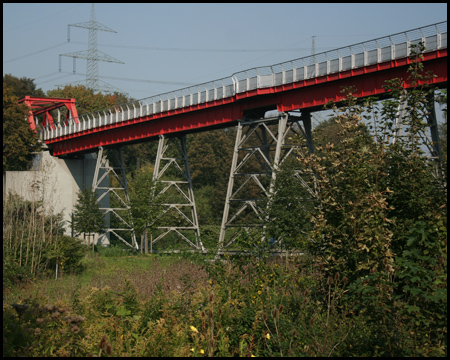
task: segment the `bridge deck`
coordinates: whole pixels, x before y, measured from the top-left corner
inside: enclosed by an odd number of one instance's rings
[[[423,59],[426,70],[432,70],[437,76],[431,82],[442,85],[447,83],[447,21],[428,26],[315,55],[270,66],[251,69],[237,73],[229,77],[145,99],[71,119],[67,125],[59,124],[54,130],[48,125],[40,131],[41,139],[45,141],[55,156],[80,152],[92,151],[99,146],[107,146],[148,140],[161,134],[172,134],[189,131],[202,131],[210,127],[231,126],[249,112],[255,111],[260,113],[272,109],[284,111],[319,108],[329,101],[340,101],[344,97],[340,92],[343,86],[354,86],[357,90],[355,96],[360,97],[384,94],[383,83],[387,80],[395,77],[404,78],[407,87],[412,85],[407,82],[407,68],[410,63],[411,45],[422,42],[426,48]]]

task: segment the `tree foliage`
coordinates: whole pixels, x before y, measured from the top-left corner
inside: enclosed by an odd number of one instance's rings
[[[446,267],[447,259],[446,186],[447,180],[443,172],[435,171],[439,165],[425,155],[423,139],[428,126],[427,119],[431,111],[433,88],[422,83],[430,74],[424,74],[419,47],[408,73],[416,87],[405,92],[401,79],[393,79],[385,85],[392,97],[379,105],[369,100],[364,106],[357,106],[352,87],[344,90],[347,96],[344,106],[340,108],[334,107],[334,120],[341,128],[340,147],[330,142],[321,149],[320,155],[300,154],[299,159],[305,176],[313,179],[319,190],[311,216],[313,226],[309,251],[330,277],[344,276],[349,280],[350,297],[359,304],[357,308],[368,315],[367,321],[373,328],[373,345],[383,340],[387,349],[380,349],[380,354],[394,355],[402,353],[400,344],[410,341],[420,341],[433,335],[433,349],[414,345],[414,355],[430,353],[442,354],[446,337]],[[398,105],[402,102],[407,104],[403,119],[405,133],[393,142]],[[398,322],[410,330],[411,338],[400,340],[393,330]],[[370,130],[375,131],[375,142],[359,125],[371,117],[374,124]]]
[[[3,86],[11,88],[11,95],[13,95],[20,99],[26,96],[37,97],[45,97],[45,94],[43,90],[39,88],[36,88],[36,84],[34,83],[34,79],[29,78],[25,77],[19,78],[10,74],[5,74],[3,77]]]
[[[18,92],[4,83],[3,90],[3,171],[15,171],[26,170],[29,163],[32,158],[32,153],[40,151],[41,147],[38,139],[36,133],[30,129],[26,116],[28,112],[27,106],[18,103],[19,98],[14,94]]]
[[[81,116],[87,113],[103,110],[131,101],[133,99],[128,99],[126,95],[117,93],[111,95],[109,94],[95,93],[94,90],[81,85],[74,86],[70,85],[66,85],[64,88],[60,88],[48,91],[47,94],[48,97],[65,98],[75,98],[78,115]]]
[[[203,221],[207,221],[209,225],[215,224],[219,224],[222,218],[223,206],[225,199],[227,186],[228,182],[235,136],[233,129],[225,129],[200,133],[188,136],[188,149],[189,161],[193,186],[196,191],[196,202],[200,203],[199,212],[199,218]]]
[[[145,233],[146,229],[152,231],[156,226],[155,221],[161,210],[161,208],[154,197],[155,193],[155,184],[152,178],[153,174],[152,168],[147,165],[136,170],[133,174],[134,176],[132,181],[129,181],[129,189],[131,208],[136,237],[140,236]]]
[[[96,233],[103,233],[106,229],[104,222],[104,213],[100,210],[100,206],[97,202],[96,194],[89,188],[86,187],[78,192],[78,200],[74,207],[72,226],[78,236],[81,233],[89,234]]]

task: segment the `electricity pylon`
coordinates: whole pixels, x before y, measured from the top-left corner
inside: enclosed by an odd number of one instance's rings
[[[70,42],[70,26],[85,28],[89,30],[88,50],[87,50],[64,54],[60,54],[60,57],[65,56],[74,58],[74,73],[75,71],[75,58],[87,59],[86,86],[96,91],[106,90],[107,91],[121,91],[104,82],[99,80],[98,67],[98,62],[100,61],[124,64],[123,62],[110,56],[98,50],[97,45],[97,31],[104,31],[117,33],[117,32],[96,21],[95,16],[94,4],[92,4],[90,20],[91,21],[74,24],[68,24],[68,42]],[[60,60],[60,66],[59,71],[61,71],[61,57]]]

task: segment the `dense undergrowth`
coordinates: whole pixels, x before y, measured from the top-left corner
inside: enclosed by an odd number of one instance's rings
[[[365,298],[350,286],[346,278],[337,273],[333,277],[325,275],[323,264],[315,264],[306,256],[283,258],[267,257],[258,258],[243,256],[212,263],[198,256],[125,256],[107,257],[98,254],[84,258],[84,272],[78,275],[65,274],[58,280],[43,279],[3,290],[3,356],[12,356],[253,356],[446,356],[446,320],[440,321],[430,318],[428,328],[417,329],[413,325],[420,315],[408,307],[407,301],[381,298],[377,307],[361,306]],[[389,272],[379,272],[379,276],[389,278]]]

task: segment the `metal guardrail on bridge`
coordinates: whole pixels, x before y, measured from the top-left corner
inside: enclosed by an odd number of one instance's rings
[[[447,21],[356,44],[274,65],[254,68],[239,72],[228,77],[162,94],[80,116],[78,124],[71,118],[68,125],[58,124],[54,130],[48,126],[40,131],[40,139],[46,140],[132,119],[199,104],[231,97],[242,92],[282,85],[375,64],[406,57],[410,55],[410,45],[422,42],[425,46],[427,52],[447,48]]]

